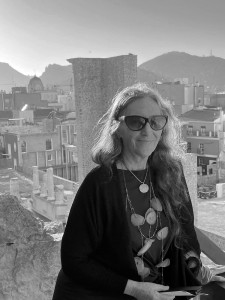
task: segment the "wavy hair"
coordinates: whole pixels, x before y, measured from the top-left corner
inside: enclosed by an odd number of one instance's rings
[[[147,96],[158,104],[162,114],[168,116],[168,122],[162,131],[161,138],[156,148],[149,158],[149,163],[153,185],[160,199],[163,199],[163,204],[175,237],[175,244],[179,248],[179,239],[182,233],[179,221],[179,213],[185,202],[189,200],[189,196],[187,190],[182,168],[181,160],[184,155],[184,151],[182,146],[181,131],[181,127],[180,122],[173,111],[173,107],[169,101],[165,99],[154,89],[143,83],[139,83],[124,89],[116,94],[112,101],[112,103],[107,111],[99,121],[100,130],[93,148],[92,149],[92,158],[95,163],[106,166],[112,175],[112,164],[121,158],[123,147],[122,141],[116,133],[121,123],[117,120],[123,111],[132,101],[141,99]]]

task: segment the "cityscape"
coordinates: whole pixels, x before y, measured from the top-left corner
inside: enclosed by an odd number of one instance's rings
[[[22,57],[22,50],[18,43],[18,61],[14,61],[11,53],[7,56],[7,49],[11,49],[9,31],[6,39],[9,44],[0,50],[0,283],[0,300],[51,300],[57,275],[61,267],[60,252],[62,238],[72,204],[80,185],[87,174],[95,165],[91,159],[91,149],[98,132],[97,123],[106,111],[114,95],[123,88],[139,82],[145,82],[171,103],[182,126],[181,144],[185,152],[185,158],[182,162],[185,176],[194,211],[195,226],[202,252],[201,257],[203,263],[213,268],[218,265],[225,265],[225,135],[225,59],[223,47],[216,48],[216,44],[205,42],[204,49],[197,45],[198,37],[192,27],[193,43],[188,47],[184,40],[182,46],[176,39],[177,47],[166,37],[171,32],[166,33],[166,23],[159,29],[152,30],[152,40],[155,44],[161,35],[165,37],[165,44],[157,49],[148,44],[132,20],[138,15],[141,28],[147,35],[153,23],[144,11],[150,5],[144,0],[140,7],[132,0],[129,5],[127,0],[121,6],[126,9],[130,7],[130,15],[133,19],[126,17],[127,25],[122,13],[117,12],[119,2],[107,4],[107,9],[102,0],[96,0],[97,4],[66,0],[68,6],[65,15],[59,0],[52,9],[53,1],[49,0],[42,8],[32,0],[30,6],[23,3],[16,4],[32,23],[31,16],[35,10],[33,31],[26,39],[35,42],[35,54]],[[196,3],[196,10],[193,14],[193,24],[182,22],[181,17],[185,10],[176,1],[172,0],[173,5],[164,4],[171,18],[175,16],[175,6],[179,12],[177,19],[177,33],[184,38],[185,26],[197,25],[198,13],[202,9],[202,5]],[[35,34],[40,35],[46,43],[51,40],[51,36],[47,34],[46,25],[49,19],[54,24],[52,16],[62,12],[62,18],[55,23],[63,23],[62,27],[56,27],[60,34],[49,29],[53,37],[58,37],[53,43],[54,48],[49,45],[50,55],[41,38],[36,45]],[[133,30],[139,48],[128,43],[123,47],[124,36],[129,34],[129,25]],[[159,0],[160,4],[152,4],[158,17],[165,19],[166,15],[163,4]],[[15,18],[16,8],[9,0],[11,6],[5,8],[8,13],[7,25],[10,21],[10,11]],[[118,25],[111,26],[112,20],[109,12],[111,7],[114,16],[118,16]],[[96,32],[102,30],[103,40],[97,35],[91,25],[96,26]],[[25,33],[24,20],[17,19]],[[35,19],[43,13],[43,24]],[[100,22],[91,11],[99,12]],[[117,35],[117,31],[122,28],[124,23],[124,32]],[[186,6],[186,12],[193,12],[192,7]],[[160,28],[154,16],[153,12],[148,12]],[[106,48],[107,41],[115,46]],[[212,34],[207,24],[202,38],[207,30]],[[102,28],[103,19],[108,29]],[[93,47],[88,48],[89,37]],[[101,4],[104,8],[104,13],[99,10]],[[57,52],[51,58],[52,49]],[[106,16],[111,20],[111,24],[107,23]],[[221,35],[221,26],[216,31]],[[77,18],[76,24],[70,21]],[[108,32],[112,32],[111,41]],[[103,45],[104,52],[99,45]],[[145,41],[142,45],[141,38]]]

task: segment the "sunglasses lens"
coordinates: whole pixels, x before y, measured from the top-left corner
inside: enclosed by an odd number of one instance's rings
[[[128,116],[125,118],[125,122],[127,126],[130,130],[135,130],[133,131],[140,130],[145,126],[145,119],[141,117],[137,116]]]
[[[154,130],[159,130],[163,129],[167,122],[167,120],[165,116],[153,116],[150,121],[151,128]]]

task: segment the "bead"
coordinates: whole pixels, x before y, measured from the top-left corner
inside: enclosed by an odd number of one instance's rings
[[[151,206],[157,211],[161,212],[163,209],[162,210],[162,205],[158,198],[154,197],[156,198],[151,199]]]
[[[170,265],[170,259],[168,258],[166,259],[155,266],[159,268],[160,267],[166,267]]]
[[[141,248],[137,254],[137,256],[141,256],[142,255],[149,250],[152,244],[155,240],[153,239],[146,239],[145,241],[145,245]]]
[[[165,227],[163,228],[157,232],[157,236],[158,240],[162,240],[167,237],[168,233],[168,227]]]
[[[143,260],[139,257],[134,257],[135,262],[138,273],[138,275],[141,271],[142,273],[144,269],[144,264]]]
[[[138,214],[135,214],[135,213],[131,215],[131,223],[135,226],[140,226],[144,224],[145,222],[145,218],[142,216]]]

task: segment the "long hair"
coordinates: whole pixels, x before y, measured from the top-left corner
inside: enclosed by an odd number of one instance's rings
[[[168,116],[168,121],[162,132],[160,140],[156,148],[149,158],[149,162],[153,184],[154,187],[163,204],[175,237],[175,243],[177,247],[179,243],[179,238],[182,234],[179,222],[179,210],[184,204],[185,200],[188,201],[188,196],[185,185],[182,179],[183,175],[181,160],[184,155],[183,149],[181,146],[181,126],[179,120],[175,115],[171,103],[165,99],[154,89],[143,83],[139,83],[126,88],[116,94],[112,101],[112,103],[108,110],[103,116],[98,123],[100,130],[95,144],[92,150],[92,158],[94,162],[100,165],[104,165],[112,174],[112,164],[121,158],[123,148],[123,144],[117,133],[120,123],[118,119],[122,112],[132,101],[141,99],[147,96],[158,104],[162,114]]]

